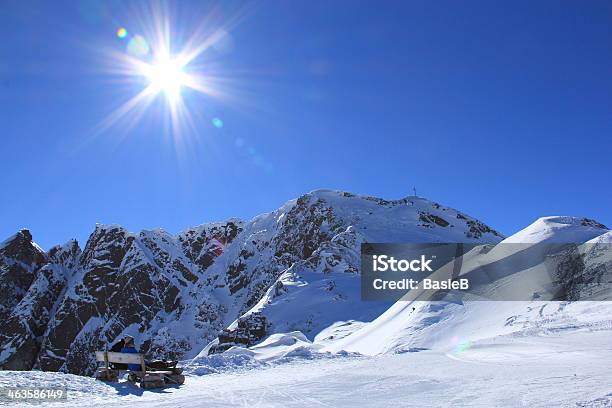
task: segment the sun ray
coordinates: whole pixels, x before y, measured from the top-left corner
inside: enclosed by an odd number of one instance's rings
[[[199,94],[220,100],[225,100],[230,92],[226,82],[215,70],[215,53],[207,54],[218,42],[229,36],[228,31],[235,26],[245,14],[243,8],[232,17],[224,21],[218,21],[221,14],[214,10],[197,24],[190,35],[184,35],[184,27],[177,27],[173,22],[168,3],[162,2],[150,2],[137,10],[134,20],[141,25],[124,23],[120,31],[115,30],[114,35],[126,44],[126,52],[112,51],[107,61],[113,62],[107,71],[114,75],[121,83],[142,88],[103,120],[99,127],[102,131],[123,121],[132,125],[140,121],[154,101],[163,99],[164,103],[158,106],[165,110],[168,126],[163,128],[172,134],[172,139],[177,143],[181,143],[185,133],[197,130],[190,109],[196,101],[195,96]],[[198,108],[198,118],[202,118],[202,113],[205,109]],[[181,45],[178,41],[182,38],[187,38]],[[188,105],[185,98],[193,99]]]
[[[114,125],[138,108],[142,113],[150,105],[155,95],[152,85],[149,85],[139,93],[123,104],[109,115],[108,117],[103,120],[99,127],[99,132],[106,130]]]

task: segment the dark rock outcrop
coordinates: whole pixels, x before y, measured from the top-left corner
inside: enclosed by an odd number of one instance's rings
[[[267,330],[269,325],[266,318],[263,314],[255,312],[241,317],[236,321],[235,327],[225,329],[218,335],[218,344],[212,346],[209,351],[210,355],[223,352],[234,346],[250,346],[255,344],[264,338],[268,334]]]
[[[0,363],[2,369],[24,370],[34,368],[50,371],[63,371],[88,375],[96,368],[91,351],[105,347],[128,329],[131,334],[142,333],[141,350],[155,357],[177,358],[189,350],[191,345],[175,338],[163,328],[164,323],[181,315],[187,303],[193,302],[193,293],[189,292],[204,276],[205,269],[221,252],[219,246],[232,241],[240,230],[239,222],[235,221],[210,227],[201,227],[186,231],[178,239],[162,231],[144,231],[136,236],[119,226],[97,226],[82,252],[74,239],[63,246],[52,247],[46,254],[32,242],[31,234],[24,230],[5,242],[0,250],[2,257],[2,310],[6,322],[0,331],[0,344],[5,352]],[[199,306],[209,314],[199,313],[197,322],[201,330],[218,331],[221,327],[220,308],[213,303],[203,303]]]

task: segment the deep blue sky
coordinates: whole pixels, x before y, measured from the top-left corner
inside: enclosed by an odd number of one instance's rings
[[[133,230],[161,227],[173,232],[208,221],[236,216],[246,218],[275,209],[286,201],[316,188],[333,188],[394,199],[409,195],[415,185],[418,194],[461,210],[508,234],[524,227],[540,216],[561,214],[587,216],[612,225],[610,182],[612,171],[612,3],[608,1],[514,1],[502,2],[480,1],[264,1],[249,4],[239,23],[231,29],[232,48],[207,52],[201,59],[214,61],[218,71],[231,77],[231,99],[204,97],[185,92],[186,101],[197,114],[197,132],[174,142],[161,125],[158,102],[131,131],[118,126],[94,135],[95,127],[115,108],[142,88],[121,83],[107,71],[114,61],[107,57],[109,50],[124,51],[126,42],[114,34],[123,25],[132,35],[140,30],[136,16],[146,2],[112,1],[3,1],[0,10],[0,234],[1,240],[23,227],[31,228],[36,241],[46,248],[74,237],[84,241],[97,223],[119,223]],[[179,16],[181,32],[189,33],[214,5],[200,0],[173,2],[174,16]],[[212,20],[222,22],[246,8],[240,3],[223,2]],[[210,122],[215,116],[225,124],[218,130]]]

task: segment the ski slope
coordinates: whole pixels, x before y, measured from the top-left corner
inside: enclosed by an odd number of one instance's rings
[[[107,385],[89,378],[57,373],[15,372],[0,372],[0,385],[67,385],[69,401],[44,405],[54,407],[199,407],[385,407],[446,407],[451,406],[488,407],[499,406],[522,407],[607,407],[612,405],[612,384],[609,373],[612,362],[612,346],[610,330],[595,331],[567,329],[556,333],[527,336],[500,336],[445,351],[428,350],[370,357],[355,356],[296,358],[265,365],[231,363],[217,372],[204,375],[188,375],[184,386],[156,391],[144,391],[125,382],[114,385]]]

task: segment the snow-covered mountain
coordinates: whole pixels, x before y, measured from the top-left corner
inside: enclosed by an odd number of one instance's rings
[[[482,270],[483,262],[495,265],[494,271],[504,271],[505,276],[499,276],[496,290],[534,292],[533,301],[464,301],[455,294],[447,301],[430,302],[418,300],[418,294],[409,293],[377,318],[323,349],[332,352],[343,350],[370,355],[402,352],[413,349],[432,349],[448,351],[466,342],[471,343],[504,335],[521,335],[539,333],[551,333],[569,327],[577,331],[611,330],[612,326],[612,302],[600,302],[596,300],[612,300],[612,252],[610,248],[612,233],[605,226],[590,219],[570,217],[543,217],[524,229],[492,246],[484,256],[472,253],[481,251],[480,246],[464,255],[462,275],[469,275],[476,271]],[[557,243],[561,248],[564,243],[580,244],[571,253],[563,253],[563,261],[575,259],[576,253],[581,262],[569,268],[558,268],[566,274],[555,277],[555,281],[564,286],[570,295],[565,298],[587,300],[580,302],[538,301],[537,291],[545,284],[549,285],[551,281],[543,264],[546,258],[539,252]],[[534,264],[524,262],[536,253],[538,262]],[[585,280],[595,282],[596,291],[592,290],[593,286],[583,284]],[[585,293],[571,292],[577,288]],[[580,276],[568,276],[569,271]],[[478,262],[472,262],[475,257]]]
[[[160,230],[132,233],[117,225],[97,225],[82,251],[76,240],[44,251],[33,242],[31,234],[24,229],[0,245],[0,313],[5,323],[0,329],[0,367],[4,369],[62,371],[90,375],[95,365],[90,354],[126,334],[134,336],[143,350],[153,357],[190,358],[202,351],[222,351],[236,344],[253,345],[273,333],[300,331],[309,342],[339,321],[372,321],[391,305],[370,303],[365,308],[359,300],[359,249],[362,242],[498,242],[504,238],[485,224],[458,211],[418,197],[390,201],[343,192],[319,190],[290,201],[277,210],[247,222],[233,219],[223,222],[207,224],[173,235]]]

